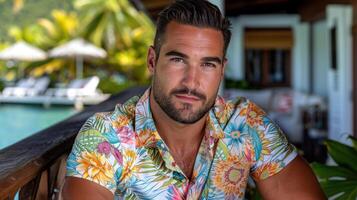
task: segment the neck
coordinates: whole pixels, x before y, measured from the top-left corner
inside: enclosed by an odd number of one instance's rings
[[[151,110],[155,123],[157,129],[159,134],[168,146],[171,151],[177,151],[181,152],[185,150],[190,148],[199,146],[199,145],[204,134],[204,128],[207,116],[207,114],[198,121],[192,124],[184,124],[176,121],[170,118],[161,108],[155,100],[151,91],[150,98],[150,104]]]

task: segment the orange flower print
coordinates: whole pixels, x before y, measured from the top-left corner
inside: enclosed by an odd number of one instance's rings
[[[217,166],[216,167],[216,173],[213,178],[213,182],[216,187],[221,190],[228,196],[232,197],[236,196],[240,198],[242,198],[244,193],[247,181],[249,171],[249,167],[247,164],[241,163],[240,163],[238,158],[239,157],[236,156],[232,157],[228,157],[228,159],[227,160],[218,162]]]
[[[158,139],[157,136],[157,132],[147,129],[140,131],[136,136],[136,146],[137,148],[152,144],[155,144]]]
[[[136,154],[133,150],[125,150],[123,154],[123,164],[124,168],[123,168],[121,177],[120,181],[125,181],[133,175],[131,174],[138,171],[138,167],[136,166],[135,168],[134,163],[137,155]]]
[[[126,116],[124,115],[120,115],[113,123],[113,127],[116,129],[118,129],[129,124],[130,123],[130,119]]]
[[[253,103],[249,103],[248,106],[248,108],[246,108],[246,114],[247,118],[246,118],[248,126],[254,127],[258,126],[263,125],[263,117],[265,113],[257,106]]]
[[[234,104],[229,103],[225,103],[224,99],[220,97],[217,97],[215,107],[215,114],[217,118],[221,124],[226,123],[228,121],[229,113],[231,113],[234,108]]]
[[[108,161],[106,160],[104,155],[93,152],[94,153],[84,152],[83,152],[77,161],[79,163],[76,168],[76,169],[79,173],[83,175],[83,178],[89,179],[93,181],[102,185],[107,185],[109,181],[110,182],[113,182],[113,178],[114,172],[112,167]]]
[[[279,163],[273,162],[271,163],[264,164],[264,165],[259,167],[253,174],[254,179],[259,180],[261,180],[269,177],[275,174],[281,170],[282,168]]]
[[[132,104],[129,105],[124,108],[126,108],[126,112],[125,113],[129,119],[133,119],[135,115],[135,106]]]

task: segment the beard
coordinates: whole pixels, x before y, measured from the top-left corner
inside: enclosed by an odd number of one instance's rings
[[[187,87],[183,86],[178,88],[173,89],[167,96],[163,91],[161,82],[154,77],[153,78],[153,86],[152,88],[153,92],[153,96],[155,100],[163,111],[172,119],[180,123],[187,124],[192,124],[198,121],[208,113],[210,109],[211,109],[215,102],[216,96],[218,92],[218,88],[215,95],[207,99],[206,95],[195,90],[191,90]],[[180,107],[178,108],[174,105],[173,98],[177,94],[188,94],[197,98],[204,104],[195,111],[192,104],[188,103],[181,103]]]

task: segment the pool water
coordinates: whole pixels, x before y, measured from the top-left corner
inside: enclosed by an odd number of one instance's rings
[[[46,108],[42,106],[34,105],[3,104],[0,104],[0,150],[25,138],[43,129],[48,127],[69,117],[77,112],[73,107],[69,106],[57,106]]]

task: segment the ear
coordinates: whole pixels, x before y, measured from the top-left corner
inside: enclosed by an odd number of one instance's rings
[[[150,46],[148,50],[147,59],[147,66],[150,73],[152,75],[154,74],[154,70],[156,61],[156,54],[153,46]]]

